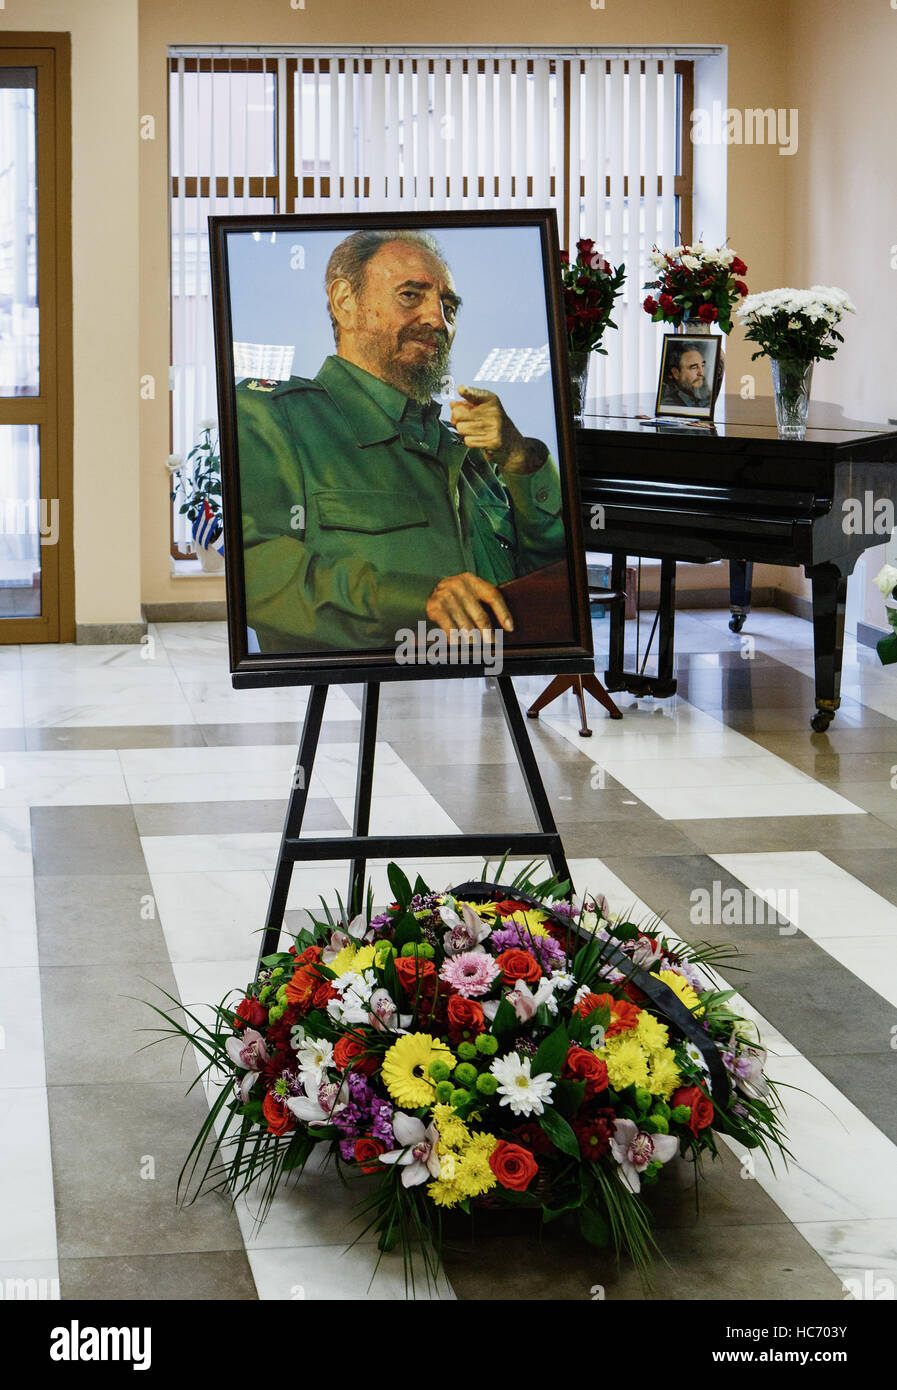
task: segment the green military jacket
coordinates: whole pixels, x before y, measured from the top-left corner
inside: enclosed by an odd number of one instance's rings
[[[384,408],[383,401],[408,402],[398,391],[336,356],[328,356],[315,379],[295,377],[281,383],[247,381],[236,391],[247,623],[256,632],[261,652],[297,652],[394,646],[398,630],[424,618],[427,599],[441,578],[470,571],[497,585],[563,558],[564,549],[559,472],[542,444],[543,465],[532,474],[500,476],[479,450],[470,450],[442,421],[418,417],[417,440],[399,415]],[[368,377],[375,394],[364,388]]]

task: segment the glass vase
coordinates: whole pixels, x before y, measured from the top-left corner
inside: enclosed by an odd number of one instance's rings
[[[590,351],[569,351],[569,370],[573,415],[576,420],[581,421],[584,415],[591,355]]]
[[[779,439],[805,439],[813,367],[813,362],[806,363],[770,358]]]

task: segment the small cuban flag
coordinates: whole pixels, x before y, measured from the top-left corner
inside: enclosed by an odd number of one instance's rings
[[[203,549],[215,548],[223,557],[224,553],[224,540],[220,517],[213,512],[206,497],[203,501],[203,509],[192,524],[192,533],[195,544]]]

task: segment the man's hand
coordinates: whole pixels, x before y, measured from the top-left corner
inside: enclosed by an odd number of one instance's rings
[[[463,399],[451,403],[451,423],[467,447],[481,449],[494,466],[510,473],[529,473],[535,471],[542,461],[531,458],[526,441],[506,413],[497,394],[482,389],[460,385],[456,388]]]
[[[438,625],[449,637],[453,631],[459,632],[477,630],[490,639],[497,624],[483,605],[489,605],[501,627],[510,632],[514,627],[509,611],[499,590],[492,584],[471,573],[467,572],[441,579],[427,600],[426,611],[428,619]]]

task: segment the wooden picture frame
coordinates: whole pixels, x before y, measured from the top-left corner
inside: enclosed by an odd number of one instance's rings
[[[719,334],[702,335],[694,334],[666,334],[663,339],[656,400],[655,413],[659,417],[713,421],[716,393],[714,387],[719,369],[722,338]]]

